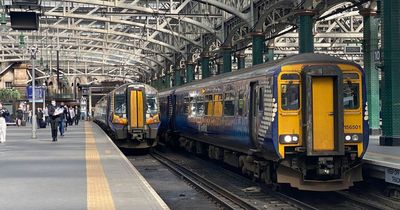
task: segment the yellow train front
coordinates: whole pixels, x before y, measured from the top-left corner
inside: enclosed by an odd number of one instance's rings
[[[288,183],[300,189],[321,191],[346,189],[358,181],[362,181],[361,160],[368,144],[368,118],[365,86],[363,70],[356,64],[333,58],[319,56],[322,62],[317,62],[311,58],[307,61],[292,63],[288,62],[282,66],[277,78],[276,90],[278,101],[277,119],[278,147],[280,162],[277,172],[277,183]]]
[[[368,145],[368,118],[364,74],[360,66],[352,62],[321,54],[302,54],[259,65],[244,70],[223,74],[170,89],[160,93],[161,115],[160,135],[167,142],[179,141],[179,144],[187,150],[219,160],[238,168],[244,173],[267,183],[288,183],[292,186],[303,190],[326,191],[346,189],[362,179],[360,163]]]
[[[159,117],[158,94],[157,90],[150,86],[142,83],[134,83],[120,86],[104,97],[97,103],[95,109],[94,120],[110,133],[117,146],[129,149],[144,149],[154,147],[157,143],[157,134],[159,123]]]

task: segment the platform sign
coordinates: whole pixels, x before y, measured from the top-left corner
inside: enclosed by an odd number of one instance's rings
[[[36,98],[35,102],[43,102],[43,97],[46,89],[44,88],[46,87],[40,86],[36,86],[35,89],[35,100]],[[31,103],[32,101],[32,86],[28,86],[27,89],[27,98]]]
[[[345,46],[345,53],[348,54],[358,54],[362,53],[362,48],[359,46]]]
[[[400,185],[400,169],[386,168],[385,171],[385,181],[393,184]]]

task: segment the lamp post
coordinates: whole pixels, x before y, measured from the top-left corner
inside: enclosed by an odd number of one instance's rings
[[[33,47],[29,48],[29,52],[31,56],[32,70],[32,109],[32,139],[36,139],[37,138],[36,131],[36,113],[35,115],[36,109],[35,101],[36,99],[36,95],[35,90],[36,92],[35,85],[35,62],[37,50],[37,47],[35,46],[31,46]]]

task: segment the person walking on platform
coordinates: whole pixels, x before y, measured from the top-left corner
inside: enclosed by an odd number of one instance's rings
[[[36,115],[37,117],[37,125],[38,127],[36,128],[42,128],[43,114],[41,107],[40,109],[39,107]]]
[[[75,112],[73,107],[72,106],[69,108],[69,112],[70,118],[69,125],[72,126],[75,119]]]
[[[78,125],[81,115],[80,108],[77,106],[75,106],[75,125]]]
[[[60,107],[59,105],[58,109],[63,112],[61,113],[59,118],[60,118],[58,125],[61,137],[62,136],[64,136],[64,126],[66,114],[65,106],[63,102],[61,102]]]
[[[48,109],[49,119],[51,127],[52,141],[57,141],[57,131],[60,119],[60,115],[63,114],[63,111],[58,108],[60,107],[56,107],[56,101],[54,100],[52,100],[50,106],[49,104]]]
[[[65,122],[64,127],[64,132],[67,131],[68,123],[69,118],[70,118],[68,106],[66,105],[64,105],[64,124]]]
[[[48,108],[46,107],[44,107],[43,112],[45,122],[46,126],[49,124],[49,120],[48,117],[49,119]]]
[[[1,102],[0,105],[0,143],[4,143],[6,140],[6,130],[7,128],[6,119],[9,115],[9,113],[7,109],[3,108],[3,106]]]
[[[16,112],[16,124],[18,127],[21,126],[23,117],[23,112],[22,108],[18,108],[18,110]]]

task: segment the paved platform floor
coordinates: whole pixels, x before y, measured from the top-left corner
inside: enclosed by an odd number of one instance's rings
[[[98,126],[90,122],[83,122],[78,126],[70,126],[63,137],[59,137],[57,142],[51,142],[50,128],[38,129],[37,139],[31,139],[31,126],[22,127],[8,126],[7,131],[7,142],[0,145],[0,209],[10,209],[14,210],[25,209],[38,209],[42,210],[53,209],[72,209],[76,210],[81,209],[169,209],[164,202],[138,172],[121,153]]]
[[[366,153],[364,157],[364,162],[372,165],[376,165],[398,169],[400,169],[400,146],[380,146],[379,143],[379,136],[370,136],[370,139],[368,148]]]

